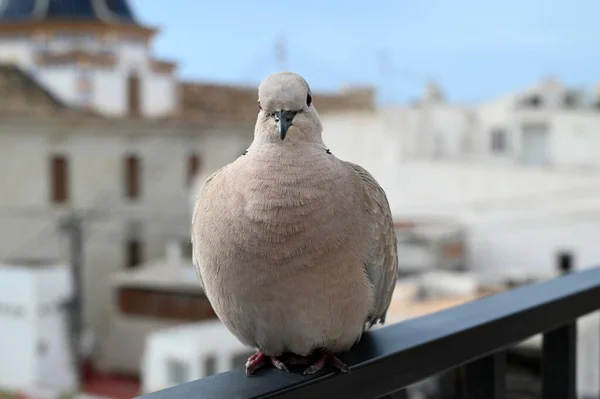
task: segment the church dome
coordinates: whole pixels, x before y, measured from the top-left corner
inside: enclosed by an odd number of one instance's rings
[[[135,18],[127,0],[3,0],[0,6],[0,24],[4,22],[56,21],[72,20],[83,21],[97,21],[111,23],[123,23],[136,24]]]

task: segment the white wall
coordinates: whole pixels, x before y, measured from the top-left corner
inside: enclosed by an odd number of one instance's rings
[[[29,386],[36,379],[35,350],[35,325],[34,316],[35,304],[34,300],[35,296],[34,286],[31,282],[31,277],[18,269],[0,267],[0,353],[3,361],[0,361],[0,386],[8,389]]]
[[[390,167],[396,161],[414,159],[457,159],[463,157],[469,136],[473,128],[473,113],[467,109],[444,104],[435,103],[421,106],[384,109],[372,112],[350,112],[335,114],[326,114],[321,117],[324,129],[323,138],[332,151],[342,157],[358,160],[363,165],[369,163],[373,169],[377,167],[383,157]]]
[[[159,74],[149,72],[146,77],[143,83],[143,109],[145,114],[149,117],[159,117],[168,115],[173,111],[177,104],[177,99],[178,93],[177,86],[177,82],[174,76],[167,74]]]
[[[113,51],[117,60],[115,67],[110,69],[100,68],[93,68],[92,106],[98,111],[109,116],[125,116],[128,111],[128,95],[127,80],[131,72],[137,73],[140,79],[140,90],[141,110],[146,117],[161,117],[170,114],[178,104],[177,80],[175,75],[154,72],[150,69],[151,57],[149,48],[145,42],[138,40],[134,42],[132,38],[123,38],[107,46],[94,39],[85,42],[75,41],[70,38],[56,38],[47,42],[46,51],[62,53],[70,49],[98,52],[104,50]],[[32,76],[55,95],[67,103],[75,106],[79,104],[78,97],[78,74],[76,65],[61,65],[39,66],[35,64],[36,43],[23,39],[5,39],[0,41],[0,60],[15,63],[25,70],[33,72]]]
[[[0,61],[4,62],[13,63],[27,67],[31,66],[33,63],[33,59],[31,49],[31,44],[26,36],[21,38],[16,37],[12,39],[8,38],[0,40]]]
[[[37,68],[36,77],[43,86],[56,96],[68,104],[74,105],[78,105],[77,90],[77,69],[73,66],[49,66],[51,67]]]
[[[35,266],[29,267],[0,265],[0,356],[4,359],[0,363],[0,387],[7,389],[31,388],[41,386],[69,389],[74,387],[74,376],[68,355],[66,320],[59,310],[59,306],[71,293],[67,267],[57,267]],[[46,351],[42,351],[42,346],[46,346]]]
[[[189,194],[187,182],[187,158],[190,153],[197,152],[202,158],[202,171],[216,170],[241,154],[250,142],[251,136],[233,131],[209,131],[201,135],[194,131],[179,131],[176,127],[169,131],[159,128],[113,125],[108,132],[105,126],[60,124],[56,119],[50,123],[21,120],[13,125],[5,122],[0,130],[0,170],[12,171],[0,175],[0,187],[11,187],[0,196],[0,257],[36,257],[64,258],[69,255],[66,251],[66,238],[56,232],[58,214],[67,210],[69,206],[56,206],[50,203],[49,157],[54,153],[66,154],[69,159],[71,202],[74,207],[104,211],[87,220],[84,229],[84,285],[86,318],[93,328],[101,329],[106,327],[111,297],[109,275],[123,268],[126,260],[125,245],[131,222],[139,222],[144,246],[143,257],[148,260],[163,256],[166,241],[175,238],[184,239],[189,236]],[[142,162],[142,196],[140,201],[128,201],[123,194],[123,158],[128,153],[138,154]]]
[[[558,165],[568,165],[581,166],[591,168],[596,168],[600,167],[600,157],[597,152],[600,147],[600,110],[594,111],[578,111],[567,113],[561,113],[554,116],[552,122],[552,134],[554,135],[552,143],[552,155]]]
[[[127,77],[122,75],[117,71],[109,69],[95,69],[93,76],[93,106],[100,112],[110,116],[118,116],[123,115],[128,104],[127,99]]]
[[[69,343],[68,310],[65,306],[65,302],[72,296],[73,292],[72,282],[69,270],[65,265],[51,268],[44,268],[35,273],[35,285],[37,300],[36,313],[37,317],[35,330],[36,336],[35,346],[37,350],[39,345],[45,345],[46,351],[36,350],[37,373],[35,385],[67,391],[75,388],[76,384],[72,355],[72,350]]]

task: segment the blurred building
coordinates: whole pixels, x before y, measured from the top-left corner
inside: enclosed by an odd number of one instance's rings
[[[454,104],[446,101],[439,85],[431,81],[426,87],[422,98],[408,106],[323,115],[324,139],[331,151],[339,157],[362,164],[377,178],[387,192],[395,218],[410,221],[424,218],[441,221],[451,218],[465,230],[467,266],[478,271],[513,273],[547,273],[552,271],[558,257],[569,253],[579,265],[594,265],[600,257],[600,251],[592,239],[600,232],[600,159],[594,154],[600,139],[600,111],[597,94],[569,88],[554,78],[546,78],[531,87],[515,93],[469,106]]]
[[[251,142],[257,113],[257,87],[243,87],[179,81],[176,62],[160,60],[152,55],[152,40],[159,31],[138,22],[126,0],[3,0],[0,10],[0,77],[0,170],[11,172],[0,175],[0,258],[21,257],[37,258],[66,256],[56,228],[59,217],[78,210],[84,217],[84,246],[83,295],[86,321],[96,331],[109,323],[112,295],[109,277],[113,272],[135,268],[149,260],[163,257],[166,243],[175,240],[189,244],[188,188],[196,174],[215,170],[239,156]],[[368,88],[350,88],[336,94],[313,94],[320,112],[374,108],[374,92]]]
[[[215,320],[216,316],[199,283],[190,258],[182,254],[179,242],[170,242],[167,251],[167,256],[145,263],[137,270],[124,270],[111,275],[112,306],[108,323],[99,329],[98,354],[97,366],[101,371],[139,377],[145,339],[152,332],[185,323]]]
[[[239,342],[226,328],[221,322],[216,320],[196,323],[188,323],[156,331],[148,335],[144,343],[144,353],[141,370],[142,388],[142,393],[148,393],[244,366],[249,356],[254,352]]]
[[[363,160],[381,168],[387,162],[418,160],[478,160],[505,164],[587,169],[600,169],[600,160],[593,151],[600,139],[595,133],[600,125],[600,101],[597,93],[569,88],[556,79],[549,77],[526,89],[497,98],[486,100],[470,105],[455,104],[445,100],[441,87],[435,82],[429,82],[421,98],[409,105],[359,112],[351,111],[322,117],[325,130],[324,136],[328,143],[335,143],[338,153]]]
[[[57,394],[69,392],[75,389],[77,383],[72,349],[70,343],[69,317],[66,306],[72,294],[72,283],[68,268],[64,265],[48,261],[34,263],[26,261],[15,260],[10,262],[0,264],[0,358],[0,391],[17,391],[43,387]]]

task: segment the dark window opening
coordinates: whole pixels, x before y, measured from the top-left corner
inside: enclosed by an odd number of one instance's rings
[[[195,178],[199,171],[201,166],[201,160],[200,156],[196,154],[193,154],[188,156],[187,168],[187,182],[189,186],[192,183],[194,178]]]
[[[128,105],[129,115],[135,117],[140,116],[140,78],[135,74],[131,74],[128,79],[127,85],[128,91]]]
[[[571,94],[566,94],[564,98],[564,103],[565,107],[570,108],[574,108],[577,104],[577,102],[575,96]]]
[[[142,263],[143,259],[143,254],[142,256],[143,248],[142,243],[136,239],[129,239],[126,243],[126,268],[130,269],[138,267]]]
[[[130,155],[125,158],[124,164],[125,170],[125,194],[127,198],[132,199],[138,199],[141,194],[141,185],[140,181],[141,163],[138,157]]]
[[[217,360],[215,356],[209,355],[203,359],[204,373],[205,374],[200,377],[207,377],[213,375],[217,373]]]
[[[505,130],[501,129],[493,129],[491,136],[491,148],[493,152],[498,153],[504,153],[507,149],[507,135]]]
[[[531,107],[534,108],[539,108],[542,104],[542,98],[538,95],[534,95],[527,99],[526,104]]]
[[[565,251],[563,252],[559,252],[557,255],[557,268],[559,273],[561,274],[565,274],[569,273],[574,270],[573,269],[573,254],[570,252]]]
[[[50,162],[51,174],[51,198],[53,203],[60,204],[68,202],[69,187],[68,182],[69,178],[68,173],[68,162],[65,156],[53,156]]]
[[[190,380],[189,369],[188,365],[185,362],[173,359],[169,359],[167,362],[167,367],[168,379],[169,383],[173,385],[184,384]]]

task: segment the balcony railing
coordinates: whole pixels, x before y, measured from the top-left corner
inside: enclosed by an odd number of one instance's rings
[[[149,394],[141,397],[145,399],[300,398],[406,398],[406,387],[428,377],[458,368],[462,370],[461,398],[478,399],[499,399],[505,397],[506,388],[505,373],[506,369],[505,354],[507,349],[539,333],[543,334],[542,355],[542,390],[544,399],[574,399],[576,395],[576,322],[579,317],[600,309],[600,268],[593,268],[476,300],[466,304],[382,328],[365,334],[359,345],[339,357],[351,365],[351,375],[327,372],[311,377],[269,369],[247,378],[241,368]]]

